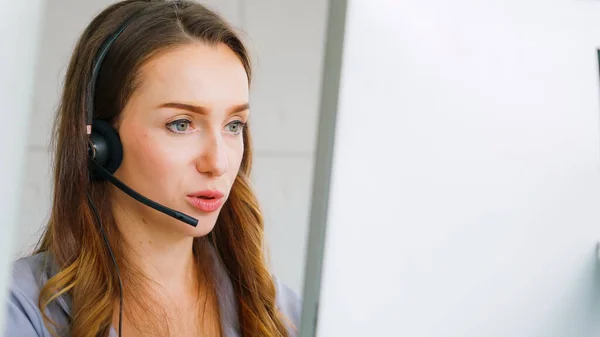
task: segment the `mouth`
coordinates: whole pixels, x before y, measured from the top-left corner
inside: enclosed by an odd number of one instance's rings
[[[217,190],[204,190],[188,195],[187,198],[191,205],[196,208],[203,212],[209,213],[217,210],[223,205],[224,201],[224,194]]]

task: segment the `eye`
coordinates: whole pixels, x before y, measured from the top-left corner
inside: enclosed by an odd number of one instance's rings
[[[241,133],[246,124],[244,122],[237,120],[227,124],[227,126],[226,127],[228,132],[233,133],[231,134],[237,135]]]
[[[169,130],[170,131],[176,133],[185,133],[189,128],[191,123],[192,122],[186,119],[181,119],[169,123],[166,125]]]

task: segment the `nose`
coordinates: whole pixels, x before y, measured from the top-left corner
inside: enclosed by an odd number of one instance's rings
[[[196,163],[197,170],[201,173],[216,177],[224,175],[227,171],[228,167],[228,162],[226,154],[226,147],[223,139],[220,134],[206,135],[202,141],[201,152]]]

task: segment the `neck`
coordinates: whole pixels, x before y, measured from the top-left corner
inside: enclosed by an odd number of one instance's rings
[[[156,214],[133,201],[121,198],[113,198],[113,215],[123,240],[122,252],[127,262],[127,267],[136,269],[147,282],[139,283],[135,274],[125,280],[134,280],[125,285],[126,296],[130,295],[128,305],[131,314],[123,317],[127,335],[148,335],[148,328],[153,335],[169,336],[196,336],[200,335],[221,336],[218,299],[210,286],[200,275],[199,265],[195,259],[202,258],[203,265],[213,263],[211,258],[203,253],[194,257],[193,248],[194,238],[177,233],[168,222],[170,218]],[[117,326],[119,319],[118,302],[114,302],[115,308],[113,312],[113,326]],[[128,285],[133,287],[128,293]],[[124,273],[129,273],[125,268]]]
[[[137,212],[126,211],[130,208],[118,206],[129,204],[120,199],[113,208],[113,212],[117,226],[122,235],[125,244],[123,251],[128,262],[154,283],[166,289],[194,289],[197,285],[197,274],[198,270],[193,252],[193,237],[185,236],[173,232],[168,225],[160,223],[161,216],[156,220],[146,219]]]

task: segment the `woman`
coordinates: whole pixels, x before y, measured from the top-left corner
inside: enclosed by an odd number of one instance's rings
[[[127,0],[112,5],[99,14],[82,34],[71,59],[55,124],[54,196],[50,220],[36,254],[15,262],[9,300],[6,336],[71,336],[75,337],[110,336],[296,336],[299,324],[300,302],[296,295],[269,274],[263,257],[263,222],[249,179],[252,154],[248,127],[249,107],[250,61],[245,47],[229,26],[216,14],[191,1],[153,1]],[[147,201],[144,197],[183,215],[173,215]],[[131,198],[137,191],[142,197]]]

